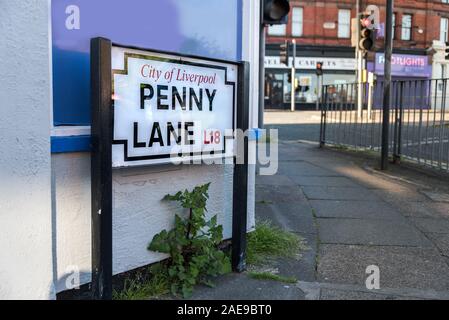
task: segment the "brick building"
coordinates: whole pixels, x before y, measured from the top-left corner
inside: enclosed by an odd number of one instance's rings
[[[311,0],[299,1],[293,0],[287,25],[272,26],[267,29],[266,64],[267,71],[266,100],[267,108],[290,108],[290,85],[287,80],[289,69],[279,63],[279,45],[286,40],[295,39],[297,44],[297,77],[300,84],[297,94],[297,109],[314,108],[317,97],[317,78],[314,72],[316,62],[320,61],[324,63],[325,74],[323,80],[325,84],[334,84],[347,83],[355,81],[355,50],[351,45],[351,18],[355,18],[357,14],[356,8],[357,0],[319,1]],[[411,79],[406,68],[401,72],[400,64],[418,61],[422,68],[411,78],[439,78],[448,76],[444,54],[445,44],[448,40],[449,18],[449,0],[396,0],[394,11],[394,63],[398,62],[398,68],[394,68],[393,77]],[[374,50],[366,58],[367,69],[382,77],[385,16],[385,0],[360,0],[360,12],[370,5],[376,5],[380,12],[380,25]]]

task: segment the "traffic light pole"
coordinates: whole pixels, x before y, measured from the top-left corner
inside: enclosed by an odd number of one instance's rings
[[[295,95],[296,87],[295,89],[296,81],[296,41],[294,40],[292,40],[292,50],[293,50],[292,54],[292,58],[291,79],[291,111],[294,112],[295,110]]]
[[[356,72],[357,94],[357,114],[359,114],[359,111],[361,107],[361,99],[360,101],[361,95],[360,91],[361,73],[361,66],[360,62],[361,50],[360,50],[358,42],[360,41],[360,33],[361,31],[359,19],[360,19],[360,0],[356,0],[356,6],[357,30],[356,35],[357,43],[355,47],[355,55],[357,66]]]
[[[266,42],[265,25],[261,23],[260,30],[259,56],[259,103],[258,124],[258,128],[263,130],[264,126],[264,120],[265,98],[265,48]],[[263,20],[263,13],[261,13],[261,20]]]
[[[391,69],[392,47],[392,30],[393,14],[394,0],[387,0],[386,13],[385,40],[385,54],[384,77],[384,85],[383,108],[382,135],[381,160],[381,170],[385,170],[388,168],[389,136],[389,118],[390,114],[391,82]]]

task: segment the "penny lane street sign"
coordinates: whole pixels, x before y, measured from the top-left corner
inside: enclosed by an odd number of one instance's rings
[[[235,110],[237,102],[237,91],[238,65],[219,61],[206,60],[150,51],[145,51],[113,46],[111,55],[113,91],[113,136],[112,163],[113,167],[127,167],[131,166],[204,160],[213,160],[233,157],[233,131],[235,127]]]
[[[110,299],[112,295],[112,236],[113,232],[112,205],[113,200],[112,169],[153,164],[187,162],[202,163],[214,163],[225,158],[234,163],[233,200],[232,264],[234,270],[241,272],[244,268],[244,255],[247,220],[247,206],[240,205],[247,202],[248,180],[248,139],[234,139],[234,128],[246,133],[249,122],[249,64],[245,62],[231,62],[179,55],[170,53],[130,48],[114,45],[109,39],[95,38],[91,40],[91,94],[92,142],[91,165],[92,229],[92,296],[97,299]],[[244,156],[238,162],[239,155],[234,155],[234,143]]]

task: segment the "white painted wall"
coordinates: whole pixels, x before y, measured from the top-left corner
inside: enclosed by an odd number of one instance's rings
[[[50,139],[51,81],[49,39],[49,2],[45,0],[1,0],[0,5],[0,168],[0,299],[47,299],[54,298],[52,254],[51,182]]]
[[[51,79],[49,19],[49,0],[2,0],[0,7],[0,182],[0,299],[54,299],[55,292],[66,291],[66,278],[75,268],[81,270],[81,283],[88,283],[91,278],[90,156],[86,153],[50,155],[51,103]],[[233,170],[232,166],[157,166],[144,168],[115,171],[113,176],[114,200],[114,274],[120,273],[160,260],[163,256],[146,251],[147,244],[158,231],[172,227],[174,215],[178,210],[176,204],[160,202],[164,195],[205,183],[212,182],[208,207],[210,215],[218,214],[220,224],[224,225],[225,238],[231,238]],[[257,84],[258,17],[258,4],[254,1],[244,0],[243,31],[243,59],[252,62],[251,83]],[[248,229],[254,229],[254,188],[255,170],[252,166],[249,174]],[[257,85],[251,87],[251,128],[257,125]]]
[[[180,166],[168,165],[116,170],[113,175],[113,243],[114,275],[162,260],[165,256],[149,252],[146,248],[153,236],[162,230],[172,228],[175,213],[181,213],[176,204],[161,201],[166,194],[175,193],[180,190],[191,189],[198,185],[212,182],[208,204],[209,216],[218,215],[219,221],[224,227],[224,236],[230,239],[232,227],[232,195],[233,167],[228,165],[218,166],[196,166],[192,165]],[[58,292],[66,290],[66,280],[74,266],[80,270],[82,283],[90,282],[91,278],[90,165],[90,155],[86,153],[52,155],[56,219],[56,244],[55,251],[57,270],[56,288]],[[250,226],[254,225],[254,214],[250,213]]]

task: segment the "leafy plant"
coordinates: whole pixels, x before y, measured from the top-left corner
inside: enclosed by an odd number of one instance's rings
[[[170,231],[165,230],[155,236],[149,245],[148,250],[169,254],[170,260],[168,267],[168,275],[171,285],[171,290],[172,294],[176,295],[180,293],[186,298],[192,294],[195,285],[201,283],[211,286],[214,286],[208,279],[212,276],[216,276],[230,272],[231,268],[229,257],[222,251],[218,247],[223,239],[223,227],[217,224],[217,215],[208,221],[206,221],[206,204],[209,197],[208,192],[210,184],[196,187],[193,191],[189,191],[179,192],[175,195],[168,195],[163,199],[167,200],[180,202],[181,206],[189,211],[189,217],[185,219],[178,215],[175,216],[175,227]]]

